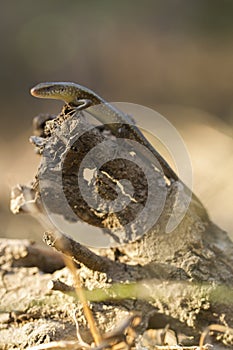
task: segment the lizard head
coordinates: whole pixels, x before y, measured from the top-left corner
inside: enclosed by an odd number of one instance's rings
[[[69,104],[71,102],[73,102],[76,90],[76,85],[75,83],[57,82],[44,82],[46,83],[41,83],[33,87],[30,91],[31,95],[32,95],[39,98],[46,98],[62,100]]]

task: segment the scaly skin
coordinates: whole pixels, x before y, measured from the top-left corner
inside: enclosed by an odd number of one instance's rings
[[[110,129],[113,134],[119,134],[119,124],[128,124],[129,128],[134,140],[140,143],[150,150],[151,152],[156,158],[162,167],[164,174],[168,179],[177,181],[179,179],[177,175],[168,164],[153,147],[136,126],[132,124],[132,122],[128,116],[107,102],[91,90],[75,83],[67,82],[48,82],[44,83],[40,83],[31,89],[31,94],[36,97],[41,98],[46,98],[62,100],[67,104],[80,110],[87,108],[90,113],[108,128]],[[97,104],[99,108],[92,108],[92,106],[96,106]]]

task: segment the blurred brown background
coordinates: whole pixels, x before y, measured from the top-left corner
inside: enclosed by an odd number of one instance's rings
[[[74,81],[91,88],[110,101],[122,101],[140,104],[153,108],[172,121],[184,138],[192,159],[194,176],[194,190],[207,207],[211,216],[215,222],[230,233],[233,233],[232,212],[232,199],[233,145],[232,141],[233,95],[233,0],[196,0],[114,1],[44,0],[36,1],[26,0],[16,1],[1,1],[0,24],[1,47],[0,82],[1,105],[0,170],[0,236],[9,237],[30,237],[40,240],[43,229],[29,216],[13,216],[9,210],[9,196],[10,188],[17,183],[26,183],[32,179],[39,161],[28,141],[31,131],[31,118],[41,112],[58,113],[61,105],[58,101],[38,100],[30,96],[29,89],[38,82],[47,81]]]

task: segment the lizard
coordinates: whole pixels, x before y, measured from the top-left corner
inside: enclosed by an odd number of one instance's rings
[[[44,82],[46,83],[41,83],[33,87],[30,91],[34,97],[55,99],[59,100],[63,100],[66,104],[79,110],[82,110],[88,108],[91,114],[108,128],[109,128],[113,135],[119,134],[119,124],[127,124],[134,140],[146,147],[157,159],[166,177],[171,181],[179,181],[186,187],[175,172],[169,165],[166,160],[162,157],[145,137],[136,125],[132,123],[130,117],[119,110],[99,96],[93,91],[90,89],[75,83],[69,82]],[[100,105],[101,109],[94,109],[90,110],[90,107]]]

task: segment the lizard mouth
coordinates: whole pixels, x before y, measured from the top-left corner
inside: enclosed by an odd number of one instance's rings
[[[37,84],[39,85],[37,85],[32,88],[31,88],[30,92],[32,96],[37,97],[43,97],[48,95],[49,87],[49,85],[45,87],[45,85]]]
[[[30,92],[32,96],[36,96],[37,98],[37,93],[35,87],[34,87],[30,89]]]

